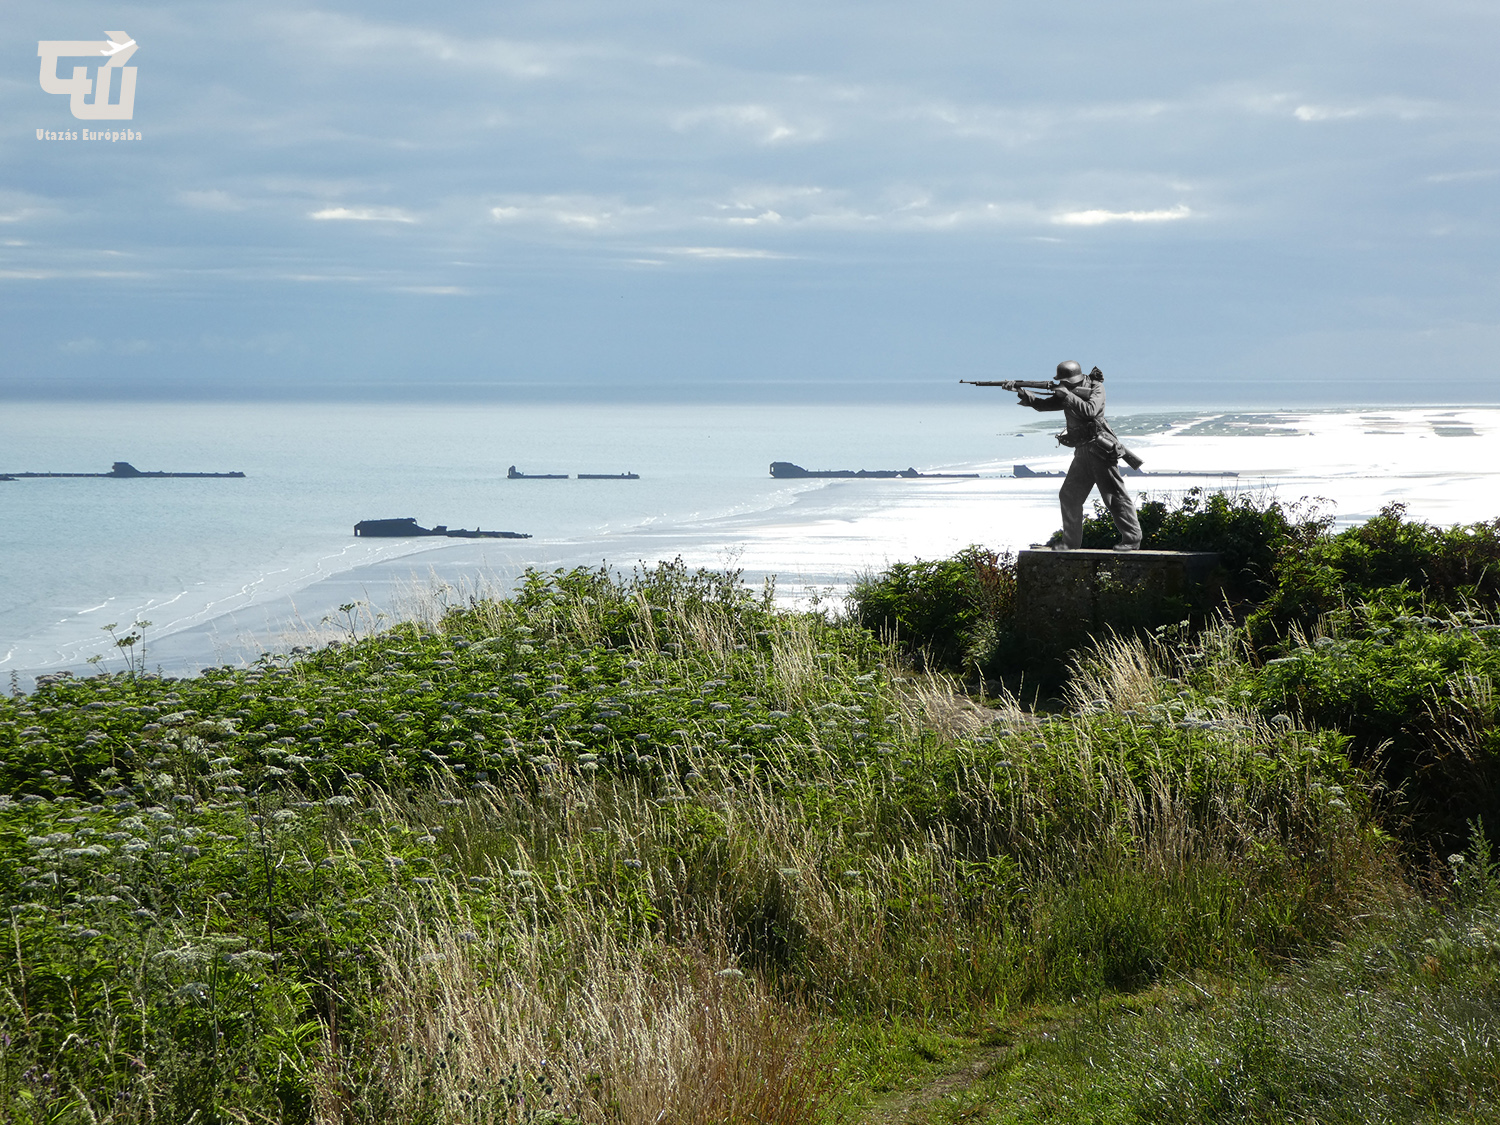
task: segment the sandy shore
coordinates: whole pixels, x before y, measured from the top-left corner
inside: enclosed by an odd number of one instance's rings
[[[833,481],[774,511],[573,539],[462,541],[348,570],[152,641],[148,664],[179,675],[213,664],[244,664],[264,650],[280,651],[339,635],[327,617],[339,617],[337,606],[359,602],[365,623],[407,615],[419,593],[446,585],[462,591],[507,592],[526,569],[608,565],[625,570],[679,557],[691,566],[740,568],[753,584],[775,575],[778,595],[786,603],[836,602],[858,576],[898,560],[944,557],[972,542],[1009,550],[1046,539],[1057,526],[1057,478],[1016,479],[1010,462],[971,465],[979,480]],[[1500,410],[1492,408],[1221,415],[1195,421],[1138,416],[1119,420],[1127,442],[1147,459],[1147,471],[1238,470],[1238,478],[1200,477],[1131,478],[1139,496],[1174,499],[1193,485],[1269,494],[1286,503],[1315,499],[1341,524],[1359,523],[1392,502],[1404,503],[1410,515],[1443,525],[1500,516],[1500,467],[1490,445],[1500,433]],[[1041,472],[1066,468],[1068,451],[1040,442],[1030,467]]]

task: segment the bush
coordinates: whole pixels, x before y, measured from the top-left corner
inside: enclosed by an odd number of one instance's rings
[[[1231,494],[1194,487],[1182,497],[1176,508],[1169,508],[1164,501],[1147,499],[1139,507],[1143,549],[1218,552],[1222,565],[1209,587],[1202,592],[1200,609],[1211,610],[1228,598],[1231,604],[1244,607],[1262,601],[1276,587],[1278,567],[1324,535],[1331,521],[1299,506],[1287,507],[1263,494]],[[1101,505],[1097,505],[1093,514],[1085,523],[1083,547],[1099,549],[1112,547],[1118,537],[1112,521]]]
[[[849,597],[853,620],[878,635],[891,638],[924,667],[958,670],[976,667],[987,671],[1013,654],[1015,646],[1013,628],[1016,570],[1014,556],[971,545],[950,559],[894,564],[879,574],[862,577]]]
[[[1428,608],[1439,610],[1500,606],[1500,519],[1444,529],[1405,519],[1405,505],[1391,504],[1368,522],[1331,536],[1323,534],[1293,540],[1278,562],[1274,585],[1250,619],[1253,637],[1263,646],[1283,639],[1292,627],[1310,631],[1320,617],[1346,605],[1371,600],[1381,591],[1397,586],[1420,594]]]
[[[1412,606],[1417,599],[1399,587],[1380,592],[1375,601],[1333,614],[1328,624],[1335,633],[1298,646],[1268,663],[1253,676],[1253,697],[1264,712],[1299,713],[1305,721],[1352,735],[1351,756],[1375,770],[1391,790],[1398,791],[1416,837],[1445,848],[1461,841],[1467,820],[1493,810],[1500,801],[1500,713],[1494,688],[1500,677],[1500,626],[1472,611],[1434,616]]]

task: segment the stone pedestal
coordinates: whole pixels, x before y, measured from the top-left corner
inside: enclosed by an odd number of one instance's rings
[[[1194,606],[1194,590],[1202,585],[1221,560],[1212,552],[1073,550],[1024,549],[1018,556],[1016,629],[1035,659],[1060,661],[1067,651],[1111,630],[1124,634],[1186,619]]]

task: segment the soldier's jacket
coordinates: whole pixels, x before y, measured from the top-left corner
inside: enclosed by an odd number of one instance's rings
[[[1120,455],[1121,443],[1104,417],[1106,396],[1103,382],[1094,382],[1090,394],[1081,395],[1061,386],[1046,398],[1029,389],[1022,389],[1019,393],[1026,404],[1039,411],[1065,411],[1066,430],[1056,436],[1059,443],[1072,448],[1084,448],[1102,457],[1116,460]]]

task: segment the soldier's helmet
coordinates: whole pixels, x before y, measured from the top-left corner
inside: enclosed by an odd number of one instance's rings
[[[1075,385],[1084,381],[1084,375],[1080,364],[1075,361],[1066,361],[1058,364],[1056,377],[1057,381],[1070,385]]]

